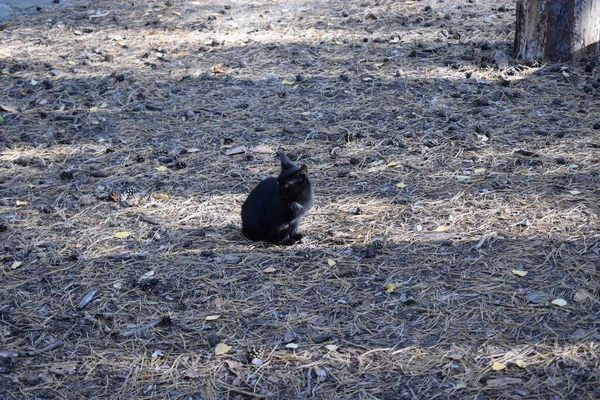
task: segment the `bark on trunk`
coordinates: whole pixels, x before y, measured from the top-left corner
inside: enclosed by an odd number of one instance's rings
[[[592,59],[600,54],[600,0],[517,0],[516,30],[514,48],[518,57],[528,60],[572,61],[584,58]]]

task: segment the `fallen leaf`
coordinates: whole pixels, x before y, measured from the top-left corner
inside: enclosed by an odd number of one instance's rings
[[[159,350],[156,350],[152,353],[151,358],[154,358],[163,357],[164,355],[163,351]]]
[[[458,382],[457,384],[456,382],[455,389],[459,390],[457,389],[463,389],[467,387],[467,384],[464,382]]]
[[[232,155],[244,153],[246,151],[246,147],[242,145],[231,148],[225,152],[226,155]]]
[[[476,174],[483,174],[486,170],[486,168],[475,168],[473,172]]]
[[[331,351],[335,351],[339,348],[338,347],[337,345],[329,344],[324,346],[327,350]]]
[[[187,149],[188,154],[189,153],[193,153],[201,151],[201,149],[197,148],[191,148]]]
[[[397,188],[402,189],[408,186],[404,183],[397,183],[396,186]]]
[[[214,65],[211,69],[212,72],[216,74],[223,73],[224,71],[222,64],[216,64],[218,65]]]
[[[273,150],[265,146],[259,145],[250,149],[251,152],[263,154],[269,154],[273,153]]]
[[[328,259],[327,262],[330,267],[332,267],[336,265],[337,263],[336,261],[332,259]]]
[[[395,291],[397,287],[397,284],[393,283],[387,283],[385,286],[385,290],[387,293],[391,293]]]
[[[467,181],[471,180],[471,177],[469,176],[463,175],[459,175],[455,177],[457,181]]]
[[[389,169],[390,168],[394,167],[400,164],[400,162],[396,161],[392,161],[390,162],[386,165]]]
[[[13,104],[9,103],[0,103],[0,110],[7,112],[16,112],[17,110],[17,106]]]
[[[552,301],[551,304],[555,305],[559,307],[563,307],[567,305],[567,301],[559,298]]]
[[[126,231],[122,231],[115,233],[115,237],[120,239],[125,238],[131,235],[133,233]]]
[[[1,115],[0,118],[0,124],[4,123],[4,119]]]
[[[486,386],[489,387],[502,387],[511,384],[522,384],[523,380],[519,378],[505,377],[501,377],[503,378],[494,379],[490,379],[486,381]]]
[[[54,378],[52,374],[48,371],[45,371],[41,373],[40,372],[39,376],[43,381],[47,383],[52,382]]]
[[[21,207],[30,204],[26,201],[22,200],[18,200],[17,199],[16,204],[17,207]]]
[[[495,371],[500,371],[506,369],[506,365],[504,363],[498,362],[493,362],[492,366],[492,370]]]
[[[14,261],[11,265],[11,269],[15,270],[16,269],[20,267],[23,263],[19,261]]]
[[[289,343],[285,345],[286,348],[295,349],[296,349],[300,346],[298,344],[294,343]]]
[[[526,368],[526,363],[524,361],[520,360],[516,360],[515,363],[518,367],[522,368]]]
[[[166,194],[156,193],[158,194],[154,194],[154,198],[158,200],[165,199],[170,199],[170,196]]]
[[[240,380],[244,378],[243,365],[241,362],[233,360],[225,360],[225,362],[228,366],[231,372],[233,372],[237,377]]]
[[[578,302],[583,302],[590,298],[591,298],[590,294],[583,290],[579,290],[574,294],[573,299]]]
[[[156,168],[157,171],[162,172],[167,171],[168,167],[167,169],[167,166],[162,165],[162,166]]]
[[[255,365],[260,367],[260,366],[264,365],[264,360],[258,358],[254,358],[253,360],[252,358],[251,364]]]
[[[153,270],[149,270],[151,271],[147,271],[144,275],[146,277],[151,277],[155,275],[155,271]]]
[[[512,269],[512,273],[517,276],[522,277],[526,276],[528,273],[528,271],[520,270],[515,270],[517,269],[513,270]]]
[[[232,348],[232,347],[224,343],[219,343],[215,348],[215,355],[223,355],[228,353]]]
[[[27,184],[27,185],[29,189],[31,189],[35,188],[35,185],[30,183]]]
[[[440,225],[433,231],[436,232],[445,232],[451,229],[451,227],[446,225]]]
[[[189,369],[185,371],[184,370],[183,376],[189,379],[194,379],[199,377],[200,375],[198,371]]]
[[[222,316],[220,315],[210,315],[205,318],[206,321],[213,321],[218,319]]]
[[[274,273],[277,269],[273,267],[268,267],[263,270],[264,273]]]
[[[49,372],[50,372],[57,375],[67,375],[74,374],[76,371],[77,364],[75,363],[69,363],[65,364],[57,364],[53,365],[49,368]]]
[[[294,85],[295,83],[294,81],[284,80],[282,82],[283,85]]]
[[[569,191],[570,194],[575,196],[581,194],[582,192],[578,190],[574,189],[574,190]]]

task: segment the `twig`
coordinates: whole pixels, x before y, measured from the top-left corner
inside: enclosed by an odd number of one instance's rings
[[[138,335],[139,334],[149,331],[151,329],[166,323],[170,321],[170,317],[166,316],[159,319],[158,319],[145,326],[139,327],[127,332],[121,333],[121,336],[126,338]]]
[[[27,353],[30,356],[32,356],[50,351],[62,346],[66,343],[62,340],[58,340],[40,349],[36,350],[32,350]]]
[[[267,396],[251,392],[236,388],[230,386],[221,380],[217,381],[221,384],[225,386],[225,388],[224,389],[234,393],[239,394],[245,396],[256,398],[267,398]]]

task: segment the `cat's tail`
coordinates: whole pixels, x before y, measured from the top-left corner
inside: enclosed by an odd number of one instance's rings
[[[282,152],[277,152],[277,156],[281,161],[281,166],[282,170],[289,170],[298,169],[298,167],[294,164],[292,162],[286,154]]]

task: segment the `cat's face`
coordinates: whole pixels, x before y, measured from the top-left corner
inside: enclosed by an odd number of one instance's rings
[[[285,198],[294,198],[304,191],[309,184],[306,165],[303,165],[294,171],[284,170],[277,179],[279,193]]]

